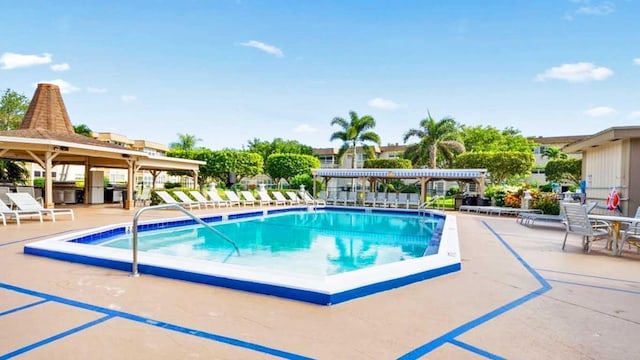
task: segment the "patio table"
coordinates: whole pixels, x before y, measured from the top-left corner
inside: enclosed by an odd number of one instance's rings
[[[634,217],[619,216],[611,215],[589,214],[589,219],[602,220],[610,223],[612,234],[612,238],[611,245],[612,255],[620,255],[623,249],[618,249],[618,242],[621,237],[620,231],[622,223],[629,223],[629,224],[640,221],[639,219]]]

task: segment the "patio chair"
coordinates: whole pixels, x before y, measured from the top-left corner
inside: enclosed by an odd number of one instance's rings
[[[33,186],[16,186],[16,192],[21,193],[28,193],[42,205],[43,205],[44,199],[41,197],[36,197],[35,192],[35,190]]]
[[[287,191],[286,194],[289,197],[293,204],[302,204],[302,201],[294,191]]]
[[[281,192],[277,191],[272,191],[272,195],[275,197],[276,201],[282,203],[286,205],[288,204],[290,205],[294,205],[294,204],[293,200],[287,199]]]
[[[269,194],[266,190],[262,191],[258,191],[257,193],[259,201],[266,201],[271,205],[284,205],[286,204],[286,200],[278,200],[276,197],[275,201]]]
[[[136,196],[135,201],[135,206],[137,206],[140,202],[143,206],[147,206],[147,205],[151,200],[151,188],[149,187],[144,187],[146,188],[142,188],[141,192]]]
[[[240,201],[233,201],[225,199],[222,199],[218,193],[217,190],[207,190],[206,193],[213,203],[219,207],[225,206],[226,207],[236,205],[240,206]]]
[[[409,207],[409,194],[407,193],[399,193],[397,199],[397,205],[399,208],[401,204],[404,204],[404,207],[408,209]]]
[[[624,244],[627,243],[631,248],[631,244],[632,245],[636,246],[638,253],[640,253],[640,205],[636,212],[634,217],[638,219],[638,221],[635,221],[629,224],[626,229],[622,231],[621,236],[621,243],[618,249],[618,255],[621,255]]]
[[[567,238],[570,233],[580,235],[582,236],[582,243],[583,249],[590,253],[592,242],[602,239],[610,239],[610,232],[611,230],[609,224],[603,221],[590,220],[588,216],[587,209],[582,205],[575,203],[564,203],[563,205],[565,216],[565,225],[566,231],[562,247],[563,251],[565,247]]]
[[[56,215],[70,215],[72,221],[74,218],[74,214],[73,209],[49,209],[45,208],[32,196],[28,193],[8,193],[7,195],[10,199],[20,211],[26,211],[39,212],[43,215],[51,215],[52,221],[55,222],[56,220]]]
[[[6,194],[10,192],[10,188],[8,187],[3,187],[5,186],[1,187],[0,188],[0,200],[4,202],[6,204],[10,204],[11,202],[7,195]]]
[[[241,193],[247,203],[249,203],[261,205],[270,205],[270,201],[265,201],[260,199],[256,199],[251,191],[241,191]]]
[[[26,217],[31,218],[35,216],[39,218],[40,222],[43,222],[42,212],[34,210],[32,211],[17,210],[13,210],[6,205],[1,199],[0,202],[0,216],[3,221],[3,225],[7,226],[6,225],[6,221],[7,217],[11,217],[15,218],[17,225],[20,225],[20,218]]]
[[[212,208],[216,206],[215,205],[214,201],[208,200],[206,198],[203,194],[196,190],[192,190],[188,192],[192,197],[202,205],[204,205],[207,209],[210,205]]]
[[[420,207],[420,195],[416,193],[410,193],[408,197],[407,208],[412,207],[416,207],[416,208]]]
[[[364,205],[366,206],[368,205],[375,206],[376,200],[376,194],[373,192],[367,192],[365,195],[364,201]]]
[[[169,194],[168,192],[164,191],[156,191],[155,193],[159,196],[164,203],[169,204],[176,204],[186,208],[187,206],[191,211],[195,207],[199,209],[200,209],[200,204],[190,199],[187,200],[189,201],[178,201]]]
[[[177,196],[180,201],[186,204],[192,208],[196,208],[201,209],[201,208],[203,204],[202,203],[191,198],[185,193],[182,191],[177,190],[172,193],[176,196]]]
[[[345,205],[349,205],[354,206],[357,204],[358,197],[357,192],[353,191],[347,193],[347,197],[345,201]]]
[[[397,208],[398,206],[398,194],[394,192],[392,192],[387,194],[387,204],[389,207],[393,207]]]
[[[305,204],[310,205],[326,205],[326,201],[321,199],[315,198],[312,197],[308,192],[304,191],[299,191],[299,194]]]
[[[387,207],[387,194],[384,192],[379,192],[376,196],[374,204],[374,206]]]
[[[250,203],[252,206],[256,203],[245,200],[240,199],[237,194],[233,191],[229,190],[225,190],[224,192],[227,197],[231,202],[241,204],[246,207],[247,203]]]

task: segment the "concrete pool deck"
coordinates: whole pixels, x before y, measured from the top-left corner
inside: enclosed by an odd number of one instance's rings
[[[560,250],[564,233],[561,227],[553,225],[528,228],[518,224],[515,219],[449,212],[456,215],[463,269],[459,272],[328,307],[147,275],[132,279],[124,272],[22,254],[24,244],[58,233],[132,220],[133,213],[114,206],[75,207],[76,221],[63,217],[55,223],[24,220],[19,227],[12,223],[0,228],[0,359],[14,356],[27,359],[54,358],[74,359],[141,358],[259,359],[272,357],[335,359],[455,358],[580,359],[634,359],[640,351],[640,278],[638,274],[640,256],[626,248],[622,257],[612,257],[601,242],[595,243],[591,254],[582,253],[578,236],[569,236],[566,252]],[[144,219],[177,217],[174,211],[145,212]],[[199,210],[195,214],[208,214],[213,210]]]

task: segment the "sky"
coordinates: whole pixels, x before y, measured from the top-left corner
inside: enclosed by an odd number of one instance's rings
[[[277,137],[316,147],[338,147],[342,144],[329,138],[339,127],[330,125],[333,117],[349,118],[349,111],[374,117],[383,145],[403,143],[403,133],[418,126],[428,113],[437,120],[448,116],[467,126],[513,127],[526,136],[591,135],[612,126],[640,126],[640,0],[600,0],[388,1],[221,0],[51,1],[14,1],[0,11],[0,89],[11,89],[31,98],[38,82],[58,84],[73,125],[86,124],[95,132],[111,132],[164,144],[178,141],[178,134],[197,135],[199,147],[243,149],[252,138],[270,141]]]

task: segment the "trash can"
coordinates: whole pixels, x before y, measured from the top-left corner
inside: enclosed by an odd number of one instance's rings
[[[459,195],[456,195],[453,197],[454,201],[454,210],[459,210],[463,203],[463,196]]]
[[[104,188],[104,202],[107,203],[113,203],[113,200],[114,186],[110,184],[108,186]]]

